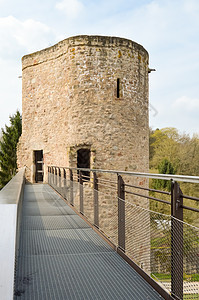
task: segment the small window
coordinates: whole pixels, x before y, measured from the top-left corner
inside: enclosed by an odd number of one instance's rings
[[[86,168],[90,169],[90,149],[79,149],[77,152],[77,168]],[[90,180],[90,172],[88,171],[82,171],[83,179],[84,180]]]
[[[120,82],[120,78],[117,78],[117,98],[120,98],[120,87],[121,83]]]

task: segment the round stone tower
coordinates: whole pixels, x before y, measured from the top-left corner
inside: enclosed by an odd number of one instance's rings
[[[149,130],[148,119],[148,53],[142,46],[130,40],[116,37],[94,36],[77,36],[66,39],[51,47],[23,57],[22,62],[23,97],[22,104],[22,134],[18,147],[18,167],[27,166],[27,178],[30,182],[47,181],[47,166],[51,165],[71,167],[81,166],[82,160],[77,157],[82,155],[86,158],[82,166],[104,169],[115,169],[144,172],[148,172],[148,134]],[[43,166],[39,166],[41,162]]]

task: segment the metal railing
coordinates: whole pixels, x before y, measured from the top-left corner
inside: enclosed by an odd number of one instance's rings
[[[178,182],[199,183],[199,177],[157,174],[137,173],[119,171],[101,170],[74,168],[69,168],[50,166],[48,169],[48,183],[84,216],[110,240],[120,254],[166,299],[199,299],[199,228],[183,221],[183,210],[190,211],[197,214],[199,211],[196,204],[199,204],[199,198],[193,196],[183,195]],[[171,184],[171,191],[159,190],[153,188],[149,188],[149,178],[157,180],[170,180]],[[150,209],[150,201],[154,201],[170,207],[170,214],[154,211]],[[188,206],[183,204],[183,199],[190,199],[196,206]]]

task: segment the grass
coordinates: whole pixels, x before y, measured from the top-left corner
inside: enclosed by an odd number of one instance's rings
[[[199,300],[199,294],[183,294],[183,300]]]
[[[151,273],[151,277],[155,280],[157,280],[158,278],[158,280],[167,282],[171,280],[171,274],[159,273]]]

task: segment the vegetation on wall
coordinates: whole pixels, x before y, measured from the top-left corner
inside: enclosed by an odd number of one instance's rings
[[[20,136],[22,132],[22,123],[21,116],[19,111],[18,111],[12,116],[10,116],[10,126],[5,125],[5,129],[1,129],[0,151],[0,189],[3,188],[16,173],[17,165],[17,144]]]

